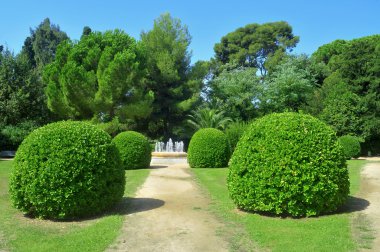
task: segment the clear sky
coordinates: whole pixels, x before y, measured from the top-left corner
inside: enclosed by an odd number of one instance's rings
[[[337,39],[351,39],[380,33],[380,0],[316,0],[312,1],[290,0],[286,1],[274,0],[261,1],[251,0],[185,0],[101,0],[64,0],[60,1],[44,0],[37,1],[23,0],[1,0],[0,5],[0,42],[16,53],[20,51],[24,40],[29,34],[29,29],[37,26],[48,16],[52,23],[59,25],[61,29],[66,32],[71,39],[79,39],[84,26],[90,26],[92,30],[101,31],[118,28],[124,30],[130,35],[138,39],[142,30],[146,31],[152,28],[154,19],[164,12],[168,12],[174,17],[181,19],[182,23],[187,25],[192,36],[192,42],[190,46],[193,55],[192,61],[210,59],[213,55],[213,47],[215,43],[219,42],[221,37],[238,28],[250,23],[263,23],[277,21],[287,21],[293,28],[293,34],[300,36],[300,41],[294,52],[312,54],[319,46]]]

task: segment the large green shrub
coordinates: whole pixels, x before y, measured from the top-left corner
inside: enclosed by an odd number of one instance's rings
[[[143,135],[137,132],[133,131],[127,131],[119,134],[113,139],[113,143],[114,142],[119,151],[122,162],[124,169],[132,169],[147,168],[150,166],[151,158],[151,148],[148,139]]]
[[[296,216],[311,216],[334,211],[346,201],[349,191],[349,181],[346,163],[342,148],[337,141],[335,133],[329,126],[309,115],[294,113],[281,113],[268,115],[252,123],[239,142],[230,161],[230,169],[228,177],[228,188],[232,199],[239,208],[244,210]]]
[[[340,143],[343,148],[344,156],[345,154],[346,159],[350,159],[354,157],[355,158],[359,157],[361,150],[360,142],[358,138],[354,136],[349,135],[345,135],[338,138],[339,143]]]
[[[226,167],[228,162],[229,156],[229,151],[228,142],[227,138],[225,134],[219,130],[212,128],[205,128],[197,131],[193,136],[190,141],[188,149],[188,162],[192,168],[203,168]]]
[[[43,218],[62,219],[89,216],[99,213],[117,203],[123,196],[125,184],[125,176],[116,147],[111,141],[111,137],[105,132],[92,125],[82,122],[67,121],[49,124],[32,132],[22,143],[17,152],[14,163],[14,168],[11,176],[10,187],[11,197],[15,207],[30,215]]]

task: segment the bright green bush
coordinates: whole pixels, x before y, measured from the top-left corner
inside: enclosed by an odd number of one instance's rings
[[[147,138],[143,135],[137,132],[133,131],[127,131],[119,134],[113,139],[113,141],[119,151],[122,162],[124,169],[132,169],[147,168],[150,166],[151,158],[151,147]]]
[[[228,142],[227,138],[225,134],[219,130],[212,128],[205,128],[197,131],[193,136],[190,141],[188,149],[188,162],[192,168],[201,168],[226,167],[228,163],[229,155],[229,151]]]
[[[346,159],[350,159],[354,157],[355,158],[359,157],[361,150],[360,142],[358,138],[354,136],[349,135],[345,135],[338,138],[339,143],[340,143],[343,148],[344,156],[345,154]]]
[[[228,140],[229,146],[231,153],[232,154],[235,149],[238,142],[243,134],[247,128],[249,124],[245,122],[231,122],[224,131],[226,135]]]
[[[244,210],[296,216],[310,216],[333,212],[346,201],[349,191],[349,185],[348,172],[342,148],[337,141],[335,133],[330,127],[312,116],[295,113],[281,113],[268,115],[252,123],[239,142],[230,161],[230,168],[228,178],[228,188],[232,199],[239,208]]]
[[[92,125],[82,122],[67,121],[49,124],[34,131],[23,141],[18,150],[15,158],[13,171],[11,176],[10,187],[11,196],[14,206],[25,213],[36,217],[56,219],[63,219],[90,216],[99,213],[112,206],[121,199],[124,193],[125,177],[116,146],[111,141],[111,137],[105,132]]]

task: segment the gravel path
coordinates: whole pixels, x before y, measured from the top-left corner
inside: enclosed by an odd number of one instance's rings
[[[358,196],[368,201],[369,205],[362,211],[358,214],[364,214],[367,220],[371,227],[370,228],[374,233],[372,234],[375,238],[373,242],[371,250],[374,251],[380,251],[380,162],[370,162],[362,169],[361,174],[361,187],[360,192]],[[372,161],[380,161],[374,159]]]
[[[126,218],[120,235],[115,243],[107,251],[177,251],[175,252],[216,251],[221,252],[228,251],[228,244],[217,233],[224,225],[219,223],[212,214],[207,211],[209,202],[202,194],[189,172],[188,164],[181,164],[153,169],[131,204],[133,214],[129,214]]]

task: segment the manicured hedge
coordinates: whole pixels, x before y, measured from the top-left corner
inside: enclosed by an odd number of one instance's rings
[[[338,142],[334,131],[328,126],[312,116],[295,113],[281,113],[268,115],[252,123],[239,142],[230,161],[230,168],[228,178],[228,188],[232,199],[239,208],[245,210],[295,216],[310,216],[333,212],[346,201],[349,191],[349,180],[345,157],[342,148]]]
[[[147,168],[150,166],[151,158],[151,147],[147,138],[143,135],[137,132],[133,131],[127,131],[119,134],[113,139],[113,143],[114,142],[119,151],[122,162],[124,169],[132,169]]]
[[[345,135],[338,138],[339,143],[342,145],[344,154],[347,160],[348,159],[355,158],[359,157],[359,156],[361,152],[361,148],[359,139],[357,137],[349,135]]]
[[[67,121],[49,124],[32,132],[22,143],[17,152],[14,163],[14,167],[11,177],[10,188],[11,196],[14,206],[25,213],[36,217],[58,219],[63,219],[90,216],[99,213],[112,206],[121,199],[124,193],[125,177],[116,146],[111,142],[111,137],[105,132],[92,125],[82,122]]]
[[[229,155],[229,149],[228,142],[227,138],[225,134],[219,130],[212,128],[205,128],[197,131],[193,136],[190,141],[188,149],[188,162],[192,168],[207,168],[226,167],[228,163]]]

